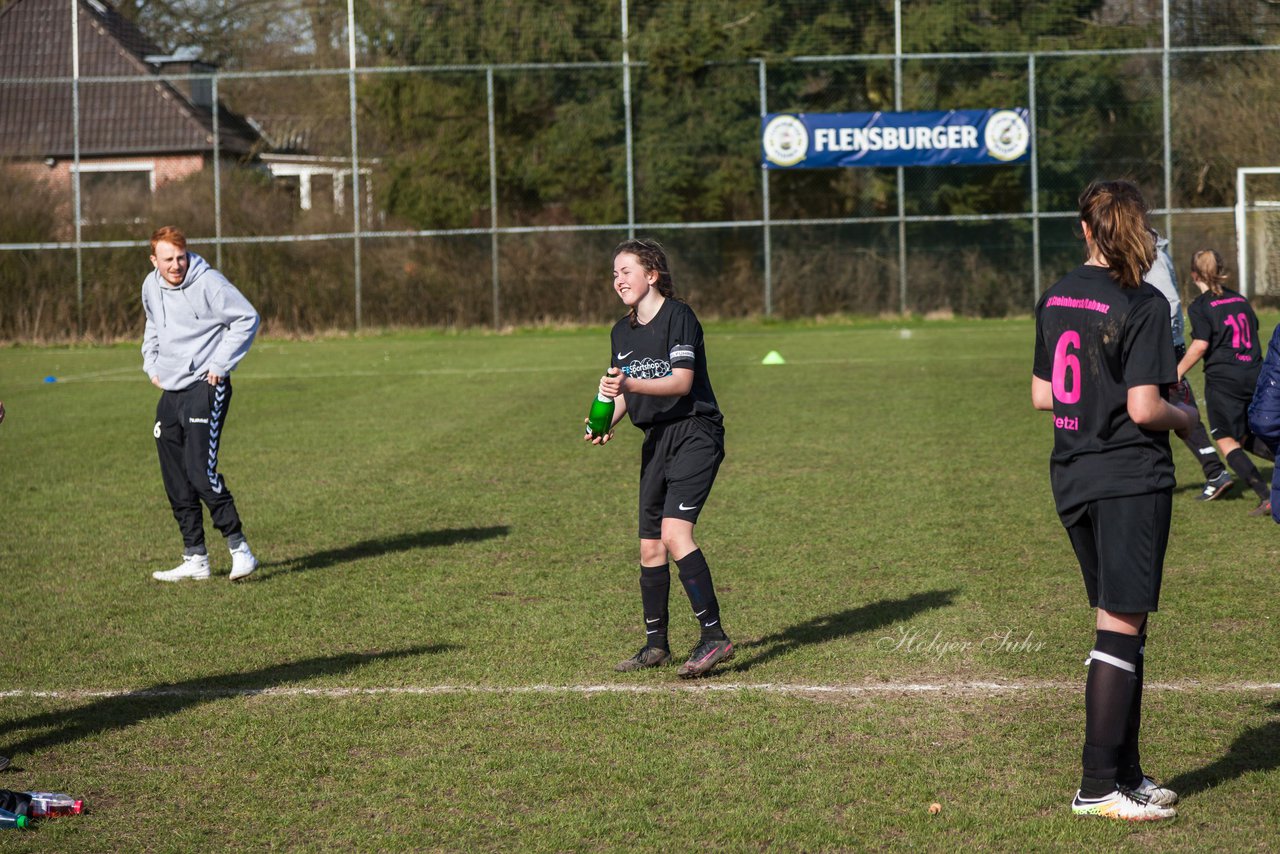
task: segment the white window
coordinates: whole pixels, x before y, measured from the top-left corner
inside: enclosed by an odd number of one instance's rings
[[[155,166],[153,161],[133,161],[113,162],[80,163],[78,170],[72,165],[73,176],[78,173],[80,187],[82,224],[133,222],[146,218],[155,188]]]

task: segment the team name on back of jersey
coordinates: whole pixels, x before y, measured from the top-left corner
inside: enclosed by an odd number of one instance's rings
[[[1088,310],[1104,314],[1108,314],[1111,308],[1109,304],[1090,298],[1077,298],[1061,296],[1049,297],[1046,303],[1046,307],[1056,307]]]
[[[1210,306],[1215,307],[1223,305],[1242,302],[1246,302],[1245,298],[1241,296],[1234,296],[1232,297],[1210,301]]]
[[[1234,355],[1236,360],[1245,363],[1252,364],[1254,360],[1251,354],[1244,354],[1238,353]]]
[[[1055,428],[1073,431],[1079,431],[1079,417],[1073,417],[1059,416],[1054,419]]]

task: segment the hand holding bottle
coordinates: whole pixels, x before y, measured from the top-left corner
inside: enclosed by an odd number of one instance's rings
[[[592,403],[588,416],[584,420],[587,426],[583,439],[594,444],[604,444],[612,438],[613,419],[616,408],[615,399],[618,392],[613,389],[611,393],[605,389],[612,385],[620,386],[620,377],[607,375],[601,379],[596,399]],[[611,374],[617,372],[617,368],[609,368]]]
[[[617,367],[610,367],[604,377],[602,377],[599,388],[599,393],[604,396],[611,398],[615,398],[622,393],[624,382],[626,377]]]

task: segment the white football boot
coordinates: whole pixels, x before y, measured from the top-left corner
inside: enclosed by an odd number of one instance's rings
[[[1176,792],[1144,776],[1140,785],[1132,790],[1136,793],[1145,797],[1152,804],[1167,807],[1176,804],[1179,798]]]
[[[1109,794],[1098,798],[1084,798],[1078,791],[1072,803],[1072,810],[1076,815],[1094,816],[1123,821],[1147,821],[1168,819],[1176,816],[1176,810],[1170,806],[1155,805],[1144,796],[1130,791],[1118,789]]]
[[[250,549],[247,541],[242,541],[240,545],[235,549],[230,550],[232,561],[232,567],[228,579],[234,582],[244,578],[253,573],[258,566],[258,561]]]
[[[205,580],[211,577],[211,573],[207,553],[197,555],[184,555],[182,564],[170,570],[164,571],[156,571],[152,573],[154,579],[167,582],[178,582],[186,580]]]

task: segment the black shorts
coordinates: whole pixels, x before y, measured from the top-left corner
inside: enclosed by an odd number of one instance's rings
[[[1248,408],[1251,403],[1256,383],[1245,383],[1205,378],[1205,401],[1211,435],[1216,439],[1229,438],[1241,443],[1249,435]]]
[[[647,430],[643,445],[639,493],[639,537],[643,539],[661,539],[661,519],[668,517],[695,523],[710,492],[720,465],[724,458],[724,428],[717,420],[700,416],[692,416],[675,421],[654,425]]]
[[[1154,493],[1096,500],[1088,503],[1074,524],[1065,528],[1079,561],[1090,605],[1118,613],[1143,613],[1157,611],[1164,559],[1171,523],[1172,489]]]

